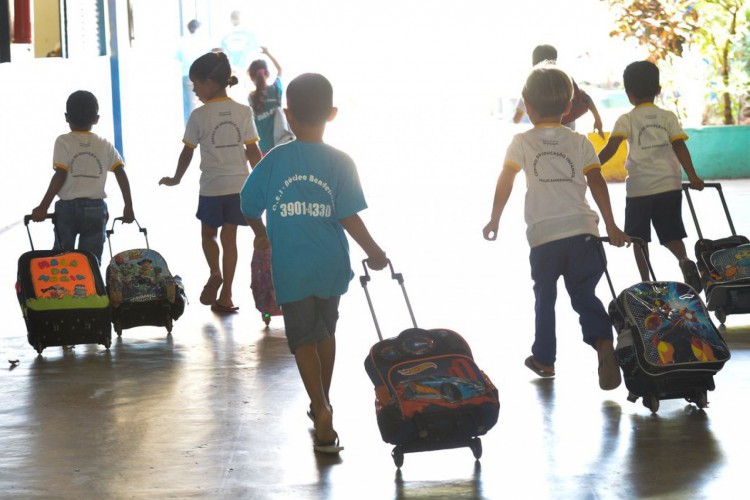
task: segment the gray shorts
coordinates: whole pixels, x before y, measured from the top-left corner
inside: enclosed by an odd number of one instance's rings
[[[301,300],[281,305],[285,327],[285,331],[290,351],[294,353],[299,346],[319,342],[334,336],[339,315],[338,308],[340,296],[323,299],[312,296]]]

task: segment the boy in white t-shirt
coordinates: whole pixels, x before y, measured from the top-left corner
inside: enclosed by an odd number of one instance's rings
[[[525,365],[541,377],[553,377],[556,357],[555,306],[558,279],[562,275],[575,312],[579,314],[584,342],[596,349],[598,356],[599,386],[605,390],[612,390],[621,384],[620,370],[614,357],[612,326],[605,308],[595,294],[595,289],[604,271],[604,263],[598,248],[598,217],[585,200],[588,187],[604,219],[611,245],[622,246],[630,240],[619,228],[613,218],[607,187],[593,147],[587,138],[561,125],[561,120],[571,107],[573,88],[570,78],[561,70],[552,65],[542,64],[534,68],[524,85],[523,96],[529,117],[535,128],[515,136],[507,151],[503,167],[497,182],[491,217],[483,232],[485,240],[496,240],[500,217],[511,193],[516,174],[521,170],[526,174],[527,186],[525,213],[528,240],[531,247],[530,260],[535,297],[535,340]]]
[[[55,197],[59,198],[55,205],[56,236],[53,250],[73,250],[78,238],[78,248],[89,251],[96,256],[100,265],[106,236],[106,226],[109,216],[105,199],[105,186],[108,173],[113,171],[124,199],[123,222],[130,223],[134,220],[130,187],[121,156],[110,142],[90,131],[99,120],[97,99],[91,92],[80,90],[71,94],[67,100],[65,116],[71,131],[58,137],[54,145],[53,166],[55,173],[41,202],[32,212],[32,220],[39,222],[45,220],[49,208]]]
[[[618,118],[607,143],[598,156],[601,164],[606,163],[615,153],[623,140],[628,140],[628,154],[625,164],[627,172],[626,195],[625,231],[628,235],[641,238],[646,242],[650,242],[652,223],[661,244],[668,248],[678,260],[686,283],[699,292],[703,288],[695,263],[688,258],[683,240],[686,236],[681,210],[682,200],[681,172],[680,165],[685,170],[691,189],[702,190],[705,182],[696,175],[689,151],[685,143],[687,137],[674,113],[658,108],[654,103],[655,98],[660,92],[659,71],[655,64],[648,61],[638,61],[626,66],[623,76],[625,90],[634,109]],[[645,257],[639,249],[634,250],[642,281],[650,280]]]

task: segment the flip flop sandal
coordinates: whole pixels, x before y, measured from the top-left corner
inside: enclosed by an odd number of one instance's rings
[[[535,361],[533,355],[527,357],[524,363],[526,367],[531,370],[540,377],[547,378],[554,377],[556,372],[543,369],[538,366]]]
[[[234,306],[230,307],[222,305],[218,303],[211,304],[211,310],[216,313],[223,314],[233,314],[238,312],[239,308],[238,306]]]
[[[340,445],[339,437],[337,433],[335,433],[335,439],[330,442],[322,442],[314,435],[314,445],[313,447],[315,452],[326,454],[337,454],[345,448]]]
[[[211,305],[215,303],[219,289],[223,282],[222,278],[213,274],[208,280],[202,291],[200,296],[200,300],[201,304],[207,305]]]

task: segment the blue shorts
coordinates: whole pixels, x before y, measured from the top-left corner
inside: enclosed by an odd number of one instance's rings
[[[340,296],[323,299],[312,296],[301,300],[281,305],[285,327],[285,331],[290,351],[294,353],[298,347],[322,341],[334,336],[339,315],[338,308]]]
[[[627,198],[626,202],[624,231],[627,235],[638,237],[647,242],[651,241],[651,223],[662,245],[670,241],[681,240],[686,237],[686,233],[682,218],[682,190],[675,190],[646,196]]]
[[[242,213],[240,206],[240,194],[234,194],[215,196],[206,196],[200,195],[198,208],[196,216],[202,223],[211,227],[218,228],[226,224],[231,224],[240,226],[244,226],[248,225],[245,217]]]

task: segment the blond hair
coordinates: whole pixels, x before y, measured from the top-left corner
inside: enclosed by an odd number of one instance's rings
[[[526,104],[531,106],[542,116],[550,116],[563,115],[573,96],[573,83],[569,76],[559,68],[547,62],[543,62],[533,68],[527,79],[522,92],[522,96]]]

